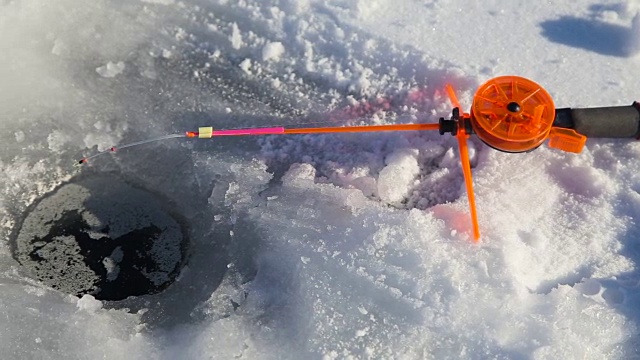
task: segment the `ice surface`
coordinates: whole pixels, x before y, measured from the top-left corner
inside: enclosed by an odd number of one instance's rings
[[[0,113],[0,349],[3,358],[107,358],[111,359],[308,358],[499,358],[570,359],[634,358],[640,353],[638,248],[640,205],[640,142],[590,139],[583,154],[566,154],[543,147],[526,154],[501,154],[472,139],[475,189],[482,237],[480,246],[469,243],[469,217],[455,139],[433,133],[345,134],[234,139],[194,142],[175,140],[129,149],[95,159],[82,172],[125,177],[170,199],[191,228],[192,252],[188,267],[165,293],[115,304],[61,294],[31,281],[10,256],[11,231],[30,203],[74,175],[73,161],[113,145],[209,126],[231,128],[246,126],[309,126],[433,122],[451,111],[441,87],[450,82],[467,108],[478,84],[494,76],[514,74],[532,78],[551,92],[558,107],[628,105],[639,97],[640,71],[637,60],[638,2],[539,2],[267,0],[139,1],[24,0],[0,3]],[[116,273],[117,252],[104,263]]]
[[[640,11],[635,16],[632,21],[631,30],[628,39],[628,50],[627,50],[629,54],[634,55],[640,52]]]

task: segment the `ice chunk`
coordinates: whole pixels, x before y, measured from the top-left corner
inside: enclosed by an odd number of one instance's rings
[[[350,185],[362,191],[365,196],[378,196],[378,192],[376,180],[375,178],[368,176],[363,176],[355,179],[350,182]]]
[[[241,48],[244,44],[243,42],[241,33],[237,24],[233,22],[232,29],[232,33],[229,39],[233,48],[237,50]]]
[[[77,305],[78,309],[93,313],[102,308],[102,302],[98,300],[95,299],[92,295],[86,294],[84,295],[77,301]]]
[[[16,141],[16,142],[20,143],[20,142],[24,141],[25,137],[25,135],[23,131],[20,130],[14,133]]]
[[[308,164],[293,164],[287,172],[282,178],[283,185],[291,185],[298,186],[304,184],[313,184],[316,174],[316,169],[312,165]]]
[[[109,257],[105,257],[102,262],[104,267],[107,272],[107,280],[110,281],[116,280],[120,272],[120,268],[118,264],[123,260],[124,254],[121,247],[119,246],[114,249],[112,253]]]
[[[244,59],[239,65],[239,66],[245,73],[250,74],[251,74],[251,68],[252,64],[250,59],[246,58],[248,59]]]
[[[401,201],[407,194],[411,185],[418,174],[420,170],[417,158],[419,152],[414,149],[400,149],[389,155],[386,160],[387,166],[383,168],[379,175],[378,182],[378,191],[380,198],[384,201],[391,203]]]
[[[116,63],[110,62],[103,66],[96,68],[96,72],[101,76],[107,78],[112,78],[118,75],[124,71],[125,67],[125,63],[121,61]]]
[[[62,151],[70,140],[70,138],[67,134],[63,132],[58,130],[53,130],[47,137],[48,146],[50,150],[57,152]]]
[[[276,61],[280,59],[285,52],[285,48],[281,42],[271,42],[264,46],[262,50],[262,57],[263,61],[275,60]]]
[[[62,40],[58,39],[56,39],[53,46],[51,50],[51,53],[58,56],[63,55],[66,51],[67,53],[68,49],[66,45]]]

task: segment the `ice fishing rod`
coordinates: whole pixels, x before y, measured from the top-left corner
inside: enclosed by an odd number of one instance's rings
[[[183,134],[176,134],[111,148],[78,161],[78,165],[84,164],[94,157],[123,148],[166,139],[182,137],[206,139],[222,136],[339,133],[397,131],[417,131],[438,130],[441,135],[448,133],[457,138],[465,185],[469,203],[472,231],[474,242],[478,242],[480,237],[467,141],[470,135],[474,134],[487,145],[497,150],[510,153],[519,153],[532,151],[549,139],[548,146],[567,152],[577,153],[581,152],[588,138],[640,138],[640,104],[636,102],[629,106],[600,107],[596,108],[566,108],[556,109],[553,100],[546,90],[536,83],[528,79],[516,76],[501,76],[490,80],[480,86],[474,95],[470,112],[463,112],[452,85],[446,85],[446,92],[453,107],[451,119],[440,118],[438,123],[426,124],[398,124],[367,126],[321,127],[292,128],[274,127],[217,130],[211,127],[200,127],[198,131],[188,131]]]

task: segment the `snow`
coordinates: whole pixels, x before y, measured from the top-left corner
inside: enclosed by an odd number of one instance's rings
[[[94,159],[80,174],[125,178],[172,201],[174,210],[189,222],[192,256],[176,282],[163,293],[115,302],[66,295],[35,282],[10,255],[13,230],[35,200],[78,175],[73,161],[112,146],[208,126],[221,129],[248,126],[313,126],[435,122],[451,110],[442,86],[450,82],[467,109],[478,85],[497,75],[517,75],[530,78],[548,89],[558,107],[629,105],[640,98],[640,1],[532,2],[528,1],[296,0],[147,0],[136,2],[19,0],[0,3],[0,189],[0,351],[5,359],[42,358],[175,359],[244,358],[259,359],[434,358],[631,359],[640,353],[639,227],[640,207],[640,142],[591,138],[582,154],[567,154],[543,146],[527,154],[499,153],[472,137],[470,147],[482,240],[477,246],[470,242],[468,206],[454,138],[429,132],[305,135],[167,141],[128,149]],[[118,269],[119,255],[116,251],[104,263],[113,278],[124,275]]]

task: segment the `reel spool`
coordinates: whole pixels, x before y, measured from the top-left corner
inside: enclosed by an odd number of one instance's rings
[[[502,76],[490,80],[480,86],[474,96],[471,109],[470,120],[474,133],[484,142],[497,150],[514,153],[531,151],[541,145],[549,136],[555,117],[555,106],[553,100],[547,91],[535,82],[521,77],[513,76]]]

